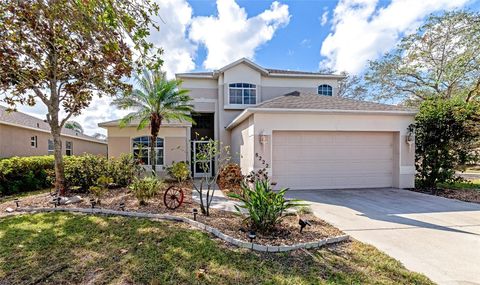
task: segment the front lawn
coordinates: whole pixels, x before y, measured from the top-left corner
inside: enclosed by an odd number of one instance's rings
[[[475,190],[480,191],[480,179],[474,179],[472,180],[463,182],[445,183],[440,184],[437,186],[441,189],[463,190]]]
[[[190,229],[181,223],[156,222],[142,219],[131,219],[119,217],[91,216],[55,213],[12,216],[0,219],[0,284],[102,284],[106,283],[125,284],[318,284],[330,283],[351,284],[377,283],[382,284],[433,284],[422,275],[408,271],[397,261],[380,252],[373,247],[354,241],[328,248],[306,252],[300,251],[281,254],[262,254],[229,246],[205,233]]]

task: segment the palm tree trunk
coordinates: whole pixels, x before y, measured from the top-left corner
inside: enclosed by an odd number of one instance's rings
[[[157,136],[153,134],[151,136],[150,156],[150,160],[152,168],[152,172],[156,175],[156,155],[155,151],[156,143]]]

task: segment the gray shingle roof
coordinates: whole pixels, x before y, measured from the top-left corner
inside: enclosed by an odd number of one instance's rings
[[[266,68],[266,69],[269,73],[284,74],[297,74],[318,75],[331,75],[333,74],[329,74],[317,72],[299,71],[290,70],[276,69]]]
[[[182,122],[175,120],[171,120],[173,121],[162,121],[162,126],[174,126],[172,127],[181,126],[190,126],[191,124],[187,122]],[[104,122],[102,122],[97,125],[100,127],[114,127],[119,126],[121,119],[117,119],[115,120]],[[139,119],[135,119],[128,125],[131,126],[138,126],[140,122],[140,120]]]
[[[45,121],[21,112],[16,111],[12,112],[8,112],[6,107],[0,105],[0,124],[3,123],[19,125],[26,127],[31,128],[37,129],[45,131],[50,131],[49,124]],[[97,139],[91,136],[86,135],[67,128],[63,128],[61,132],[62,134],[72,136],[78,137],[80,139],[84,139],[96,141],[103,143],[106,141]]]
[[[292,92],[264,102],[250,109],[266,108],[289,109],[308,109],[331,110],[371,111],[396,111],[415,112],[415,110],[407,108],[403,106],[383,104],[365,101],[361,101],[334,96],[325,96],[312,93],[301,93],[297,91]]]

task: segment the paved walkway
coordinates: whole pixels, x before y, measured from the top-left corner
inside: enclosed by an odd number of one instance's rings
[[[314,214],[332,224],[358,240],[371,244],[402,262],[405,266],[411,270],[423,273],[439,284],[480,284],[480,205],[417,193],[405,190],[389,189],[372,189],[368,190],[320,190],[290,191],[288,196],[305,200],[311,203]]]

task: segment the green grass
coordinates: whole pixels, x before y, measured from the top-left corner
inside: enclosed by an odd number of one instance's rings
[[[479,190],[480,192],[480,179],[476,179],[464,182],[445,183],[441,183],[436,187],[443,189],[462,190]]]
[[[397,261],[380,252],[374,248],[355,241],[333,248],[327,248],[312,251],[308,254],[302,251],[280,254],[261,254],[247,250],[228,247],[203,232],[189,229],[178,223],[157,222],[141,219],[131,219],[120,217],[90,216],[59,213],[12,216],[0,219],[0,284],[7,284],[132,284],[336,284],[433,284],[422,275],[408,271]]]
[[[0,196],[0,203],[11,201],[17,198],[22,198],[34,195],[45,193],[48,193],[52,190],[47,188],[48,189],[43,189],[25,192],[23,192],[16,194],[5,196]]]

